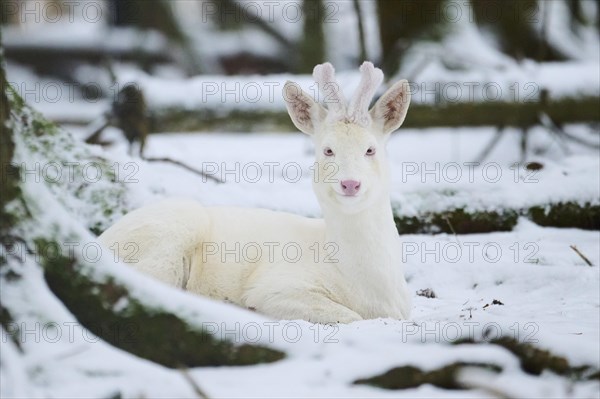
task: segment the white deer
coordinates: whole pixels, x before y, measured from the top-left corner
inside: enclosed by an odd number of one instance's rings
[[[328,106],[327,110],[290,81],[285,83],[283,95],[294,126],[314,139],[316,158],[313,185],[324,219],[313,219],[271,210],[222,207],[205,207],[191,200],[168,200],[130,212],[98,238],[109,248],[136,249],[128,254],[122,251],[122,260],[137,269],[173,286],[213,298],[228,301],[278,319],[300,319],[321,323],[347,323],[362,319],[383,318],[408,319],[410,314],[411,301],[402,268],[398,233],[393,218],[389,195],[389,170],[385,148],[389,135],[403,123],[410,101],[410,92],[407,80],[399,81],[388,90],[369,111],[368,107],[377,88],[383,80],[383,72],[367,61],[360,67],[361,79],[354,97],[347,106],[335,80],[333,67],[328,63],[316,66],[313,75]]]

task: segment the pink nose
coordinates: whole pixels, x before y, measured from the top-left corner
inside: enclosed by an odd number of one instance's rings
[[[359,191],[360,187],[360,182],[355,180],[342,180],[341,182],[341,186],[343,191],[345,195],[350,196],[354,196]]]

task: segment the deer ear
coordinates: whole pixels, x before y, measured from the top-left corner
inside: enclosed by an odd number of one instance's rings
[[[407,80],[401,80],[393,85],[376,103],[370,111],[373,124],[381,126],[382,131],[386,135],[398,129],[402,124],[407,113],[411,97],[410,88]]]
[[[286,103],[287,110],[295,126],[301,131],[309,135],[314,134],[316,125],[323,121],[327,112],[322,106],[314,101],[310,96],[303,92],[299,85],[293,82],[287,81],[284,86],[283,92],[283,96]]]

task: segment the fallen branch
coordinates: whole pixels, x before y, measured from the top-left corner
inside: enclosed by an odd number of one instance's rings
[[[412,104],[402,128],[467,127],[495,126],[500,127],[530,127],[540,125],[540,113],[544,113],[551,118],[554,124],[563,125],[573,123],[594,123],[600,119],[600,109],[598,105],[599,97],[583,97],[579,98],[558,98],[546,104],[538,102],[508,102],[504,101],[466,102],[443,104],[430,104],[418,103]],[[152,115],[149,128],[149,133],[171,131],[189,132],[223,130],[240,132],[259,131],[296,131],[284,109],[276,110],[251,110],[234,109],[226,111],[215,107],[197,108],[190,108],[174,105],[167,107],[149,109]],[[585,145],[598,146],[585,140]]]
[[[570,245],[570,248],[578,254],[589,266],[593,266],[593,265],[589,259],[579,251],[579,249],[574,245]]]
[[[203,181],[206,181],[207,178],[219,184],[224,182],[215,176],[209,175],[202,171],[194,168],[180,161],[165,157],[161,158],[151,158],[143,157],[144,160],[150,162],[164,162],[173,164],[181,167],[191,172],[203,177]]]
[[[207,399],[209,398],[207,394],[201,389],[197,383],[189,373],[188,369],[183,367],[179,369],[183,376],[185,380],[189,383],[196,394],[199,398],[203,399]]]

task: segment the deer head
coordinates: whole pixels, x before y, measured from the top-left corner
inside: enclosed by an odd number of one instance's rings
[[[295,126],[301,131],[311,136],[314,140],[316,160],[313,183],[315,192],[323,210],[332,209],[340,210],[344,213],[354,213],[362,211],[384,196],[389,200],[389,168],[386,156],[385,145],[390,133],[399,128],[405,119],[410,100],[409,82],[402,80],[393,85],[376,103],[369,111],[369,105],[378,87],[384,78],[382,71],[369,62],[364,62],[360,68],[361,80],[353,97],[347,105],[335,79],[334,70],[330,62],[314,67],[313,76],[318,85],[327,108],[316,102],[300,88],[298,84],[288,81],[284,87],[284,96],[288,112]]]

